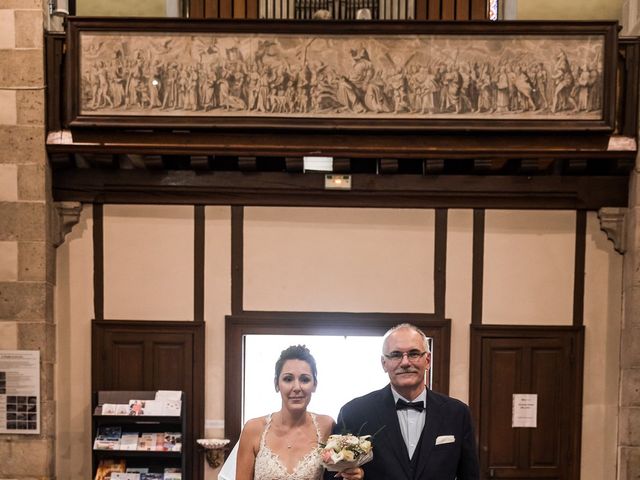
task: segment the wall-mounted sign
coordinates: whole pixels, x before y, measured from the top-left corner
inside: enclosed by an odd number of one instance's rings
[[[537,428],[537,410],[538,394],[513,394],[512,399],[512,427],[517,428]]]
[[[40,351],[20,351],[0,350],[0,434],[40,434],[39,412],[40,408]]]

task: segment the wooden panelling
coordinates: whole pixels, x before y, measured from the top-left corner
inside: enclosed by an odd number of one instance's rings
[[[638,105],[638,98],[640,86],[640,63],[638,59],[640,56],[640,38],[634,37],[632,38],[620,38],[619,41],[620,62],[621,90],[618,94],[616,110],[618,111],[618,129],[621,134],[626,136],[635,137],[637,133],[638,125],[638,109],[634,107]]]
[[[53,194],[56,201],[106,202],[113,203],[137,203],[259,205],[391,207],[406,208],[507,208],[534,209],[581,209],[596,210],[604,206],[626,208],[628,195],[628,177],[536,176],[523,177],[503,176],[433,175],[392,175],[358,174],[351,191],[332,191],[329,196],[324,188],[324,175],[310,173],[297,175],[284,172],[256,172],[249,175],[238,172],[218,172],[122,170],[110,171],[103,170],[73,169],[53,177]]]
[[[244,19],[248,18],[247,15],[246,0],[232,0],[233,2],[233,18],[240,19]]]
[[[139,389],[140,385],[144,385],[145,381],[144,367],[145,363],[144,358],[144,342],[136,335],[119,338],[111,344],[112,351],[108,357],[111,359],[109,366],[111,378],[110,383],[118,385],[118,389],[125,390],[132,390]]]
[[[437,209],[436,212],[434,262],[434,309],[437,316],[443,318],[445,317],[446,285],[446,269],[447,239],[448,209]]]
[[[413,16],[409,11],[407,18],[414,18],[418,20],[454,20],[485,19],[487,12],[486,0],[415,0]],[[257,19],[260,15],[260,5],[258,0],[189,0],[189,12],[190,18],[218,18]],[[270,0],[273,5],[268,8],[267,18],[282,19],[307,18],[307,16],[296,17],[294,12],[290,11],[290,4],[284,0]],[[380,18],[393,19],[405,17],[405,10],[410,7],[400,2],[383,3],[380,8]],[[354,18],[354,12],[342,15],[339,10],[346,7],[338,0],[334,0],[335,5],[328,10],[335,10],[334,18]],[[373,19],[378,18],[377,8],[373,7]]]
[[[246,0],[246,18],[251,19],[255,19],[259,18],[259,4],[258,0]]]
[[[192,361],[191,355],[184,355],[191,346],[188,344],[186,352],[183,338],[176,336],[173,340],[169,338],[163,338],[161,341],[153,343],[152,350],[153,382],[157,389],[174,389],[176,384],[176,379],[180,378],[183,385],[191,385],[193,382],[193,373],[190,367],[187,363]]]
[[[218,18],[223,19],[229,19],[233,18],[233,0],[218,0]]]
[[[212,1],[218,1],[216,0],[188,0],[189,4],[188,12],[189,18],[197,19],[202,18],[217,18],[212,16],[208,16],[208,3]]]
[[[441,0],[428,0],[428,15],[427,20],[441,20]]]
[[[533,348],[531,354],[532,358],[531,385],[531,391],[537,393],[539,398],[538,413],[538,427],[531,430],[527,462],[533,468],[557,468],[560,464],[561,428],[557,428],[563,423],[560,415],[563,410],[562,401],[562,377],[556,373],[562,371],[564,359],[560,348]]]
[[[478,426],[481,478],[571,480],[579,478],[581,434],[584,327],[550,327],[471,325],[470,386],[470,406]],[[512,394],[537,394],[537,428],[513,428],[512,423]]]
[[[232,314],[237,315],[243,311],[243,295],[244,249],[244,208],[241,206],[233,206],[231,210],[231,260],[232,264],[231,279],[231,308]]]
[[[487,20],[487,0],[471,0],[471,20]]]
[[[472,313],[471,318],[472,324],[478,325],[482,323],[483,287],[484,263],[484,245],[485,223],[485,211],[481,209],[474,209],[473,216],[473,229],[472,280]]]
[[[220,18],[220,6],[219,2],[224,0],[204,0],[205,4],[204,5],[204,18]],[[230,0],[225,0],[228,1]]]
[[[576,212],[575,254],[574,286],[573,319],[573,326],[579,326],[583,325],[584,313],[585,269],[586,255],[586,225],[587,221],[586,217],[587,213],[584,209]]]
[[[455,5],[456,9],[455,14],[455,20],[468,20],[470,16],[470,3],[469,5],[470,0],[456,0]]]
[[[441,13],[440,20],[456,20],[456,4],[455,0],[441,0]]]
[[[63,33],[48,33],[45,39],[46,57],[46,81],[47,89],[46,102],[47,114],[47,131],[54,131],[61,130],[64,120],[64,114],[62,105],[64,78],[64,60],[65,38]]]
[[[194,321],[199,322],[204,322],[205,282],[205,207],[202,205],[196,205],[194,208]]]
[[[497,348],[490,352],[483,352],[488,357],[482,360],[489,363],[491,371],[500,372],[500,376],[488,377],[486,385],[486,395],[483,399],[489,408],[482,409],[482,415],[481,424],[491,423],[492,427],[487,437],[488,455],[488,463],[493,466],[508,468],[516,468],[519,455],[516,430],[511,427],[511,417],[500,412],[510,412],[512,408],[512,398],[510,392],[517,391],[520,383],[519,376],[522,366],[522,355],[519,350],[508,348]]]
[[[92,234],[93,246],[93,279],[94,301],[94,315],[96,320],[102,320],[104,317],[104,254],[103,205],[100,203],[93,203],[93,230]]]
[[[124,321],[116,320],[94,321],[92,323],[92,390],[180,390],[185,392],[187,435],[183,442],[187,465],[186,478],[197,480],[203,479],[203,460],[201,451],[195,448],[195,439],[203,437],[204,417],[204,353],[205,331],[203,322]]]

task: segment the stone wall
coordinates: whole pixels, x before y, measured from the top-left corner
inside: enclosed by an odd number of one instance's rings
[[[640,174],[638,162],[630,180],[629,205],[626,222],[627,234],[627,249],[624,262],[624,284],[623,321],[621,331],[621,347],[618,437],[618,480],[640,480]]]
[[[624,35],[640,35],[640,0],[624,0],[622,6],[622,19],[621,23],[623,28],[621,34]]]
[[[41,435],[2,435],[0,439],[0,478],[23,479],[54,479],[55,404],[54,399],[55,327],[53,321],[52,297],[54,278],[54,255],[49,233],[51,202],[49,174],[45,149],[45,107],[43,34],[48,17],[46,0],[0,0],[0,349],[40,350],[41,360]]]
[[[623,321],[621,331],[621,342],[618,441],[618,480],[640,480],[640,157],[638,157],[635,168],[630,177],[629,205],[626,222],[626,250],[624,264],[623,292],[624,296],[623,311]],[[623,7],[622,33],[626,35],[640,35],[640,0],[625,0]]]

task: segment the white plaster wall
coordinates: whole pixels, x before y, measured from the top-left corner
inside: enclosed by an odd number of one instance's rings
[[[613,249],[613,245],[600,229],[596,213],[591,211],[588,215],[586,249],[584,314],[585,336],[584,386],[583,403],[581,480],[616,479],[616,458],[620,339],[622,283],[622,265],[623,257]]]
[[[245,215],[245,309],[287,310],[392,311],[433,312],[433,211],[408,210],[248,208]],[[486,216],[484,321],[490,323],[570,325],[572,320],[575,214],[571,212],[534,212],[488,211]],[[58,327],[58,361],[56,375],[58,411],[57,466],[58,478],[89,478],[91,453],[90,408],[90,321],[93,316],[91,208],[84,208],[81,220],[57,252],[56,320]],[[588,214],[585,290],[586,355],[582,458],[582,480],[610,478],[615,462],[621,275],[621,260],[599,228],[595,214]],[[159,292],[166,287],[166,272],[174,272],[178,259],[189,267],[181,275],[189,278],[189,287],[174,282],[177,294],[166,300],[166,293],[135,295],[137,313],[158,316],[157,306],[177,302],[186,320],[192,318],[193,208],[157,207],[149,210],[123,206],[109,213],[110,232],[105,243],[112,263],[107,286],[122,282],[135,287],[130,271],[140,269]],[[206,417],[206,436],[221,437],[224,411],[224,317],[230,313],[231,285],[231,220],[229,207],[207,207],[205,225]],[[448,216],[446,316],[452,320],[450,395],[468,401],[473,223],[472,210],[450,210]],[[144,247],[159,238],[174,239],[151,255]],[[130,305],[118,306],[122,318],[132,318]],[[216,479],[217,471],[206,467],[206,480]],[[114,248],[128,248],[137,255],[126,256]],[[134,220],[145,228],[128,227]],[[154,269],[147,267],[150,262],[162,263]]]
[[[65,242],[56,250],[56,284],[54,294],[57,362],[55,368],[56,428],[56,478],[61,479],[89,479],[92,475],[91,455],[92,443],[91,420],[91,321],[94,316],[93,303],[93,276],[92,207],[84,205],[79,222],[66,237]]]
[[[537,211],[493,210],[486,212],[485,225],[484,281],[483,292],[483,311],[482,320],[484,324],[555,325],[571,325],[573,320],[573,302],[575,247],[575,212],[559,211]]]
[[[268,310],[368,312],[433,312],[434,211],[428,210],[354,209],[286,208],[245,208],[244,277],[245,310]]]
[[[469,391],[469,358],[470,350],[469,345],[471,317],[472,269],[473,224],[473,212],[469,210],[448,210],[446,285],[446,295],[445,316],[451,320],[452,333],[451,339],[450,376],[450,395],[468,403]]]
[[[516,3],[518,21],[519,20],[617,20],[621,18],[622,10],[623,0],[564,0],[560,1],[554,0],[506,0],[510,3]]]
[[[145,320],[193,320],[194,234],[194,206],[105,205],[103,210],[104,240],[104,319]]]
[[[167,15],[167,12],[176,8],[172,5],[178,2],[175,0],[137,0],[134,2],[130,0],[110,0],[107,2],[103,0],[82,0],[77,3],[77,15],[84,16],[120,16],[124,17],[147,16],[155,16],[162,17]]]
[[[224,397],[225,315],[231,314],[231,244],[230,207],[206,207],[205,214],[205,312],[206,332],[205,355],[205,380],[206,384],[205,393],[205,435],[209,438],[224,438],[224,427],[214,425],[224,423]],[[216,480],[219,469],[212,469],[205,464],[205,480]]]

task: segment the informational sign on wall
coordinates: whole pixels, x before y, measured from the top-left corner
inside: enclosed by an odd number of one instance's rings
[[[0,350],[0,434],[40,434],[40,351],[22,351]]]
[[[537,428],[537,394],[513,394],[512,401],[512,427],[517,428]]]

